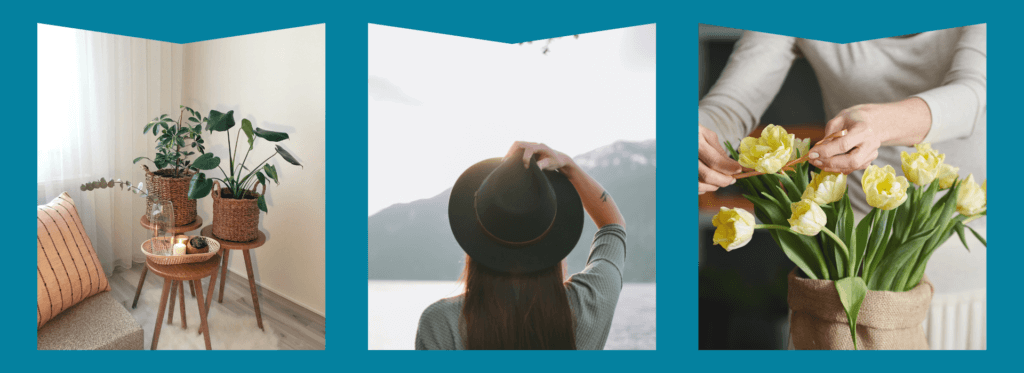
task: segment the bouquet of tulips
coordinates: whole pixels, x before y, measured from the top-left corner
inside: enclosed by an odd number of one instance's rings
[[[978,185],[972,175],[960,180],[957,168],[944,163],[945,156],[932,149],[928,143],[916,145],[916,153],[901,153],[903,176],[897,176],[893,166],[868,166],[862,178],[862,185],[871,211],[856,225],[847,190],[847,175],[829,172],[811,172],[806,155],[810,147],[809,139],[799,140],[779,126],[768,125],[759,138],[749,137],[743,139],[738,152],[726,141],[726,148],[741,165],[755,170],[735,176],[747,193],[743,196],[754,204],[756,216],[763,224],[756,224],[754,216],[742,209],[723,208],[713,217],[714,242],[730,252],[749,243],[755,229],[768,229],[773,239],[808,278],[834,281],[841,302],[846,312],[855,349],[857,314],[868,290],[904,292],[914,288],[922,279],[928,260],[935,250],[956,232],[966,248],[965,227],[985,245],[985,238],[965,224],[986,214],[987,192],[985,184]],[[846,134],[843,130],[818,142],[831,141]],[[935,200],[936,195],[944,190],[945,194]]]

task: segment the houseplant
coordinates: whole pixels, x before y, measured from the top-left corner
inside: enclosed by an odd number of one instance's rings
[[[865,172],[862,182],[871,212],[855,225],[846,185],[846,175],[825,172],[811,173],[805,157],[806,149],[797,150],[795,138],[780,127],[769,125],[759,138],[745,137],[738,152],[727,142],[726,146],[740,164],[757,170],[737,176],[763,225],[756,225],[753,216],[744,210],[723,208],[713,221],[716,227],[715,242],[729,251],[746,245],[755,229],[770,229],[771,236],[797,267],[790,276],[791,335],[796,348],[858,348],[858,338],[864,342],[860,347],[871,349],[903,349],[928,348],[921,325],[931,300],[932,286],[924,274],[928,260],[938,247],[956,232],[966,248],[965,227],[985,245],[985,239],[966,224],[987,213],[986,187],[975,182],[972,174],[960,180],[956,168],[944,163],[944,156],[925,144],[918,145],[915,154],[902,153],[903,176],[897,176],[893,167],[870,166]],[[934,199],[941,190],[948,190],[941,198]],[[849,333],[843,338],[840,329],[846,327]],[[838,320],[836,315],[845,315],[844,320]]]
[[[207,120],[197,111],[182,105],[178,121],[174,120],[166,114],[156,117],[145,125],[143,134],[151,132],[157,137],[157,153],[153,160],[144,156],[135,158],[133,164],[143,160],[150,160],[158,169],[152,172],[147,166],[143,165],[150,193],[172,202],[176,207],[175,225],[180,226],[192,223],[196,218],[196,201],[187,198],[190,178],[195,172],[188,157],[195,155],[197,150],[200,154],[205,152],[204,140],[201,135],[201,124]],[[152,212],[153,206],[150,202],[147,206],[147,213]],[[187,112],[191,115],[187,118],[183,116]]]
[[[192,176],[189,187],[188,197],[194,200],[205,197],[213,191],[213,234],[221,239],[243,242],[254,240],[257,236],[260,211],[268,212],[265,197],[267,179],[272,179],[275,183],[279,183],[277,171],[274,165],[267,163],[278,154],[287,162],[301,167],[300,163],[289,152],[279,145],[275,145],[275,152],[250,170],[245,164],[257,137],[271,142],[279,142],[289,138],[288,134],[253,127],[249,120],[242,119],[240,127],[237,131],[233,148],[229,130],[235,126],[233,111],[222,113],[212,109],[208,117],[206,129],[211,132],[224,132],[228,139],[228,171],[221,168],[221,159],[212,153],[205,153],[196,159],[192,167],[201,171]],[[239,139],[244,132],[249,145],[241,162],[237,161],[238,150],[241,146]],[[208,171],[219,168],[223,177],[208,177],[203,171]],[[257,186],[263,186],[262,192],[256,193]]]

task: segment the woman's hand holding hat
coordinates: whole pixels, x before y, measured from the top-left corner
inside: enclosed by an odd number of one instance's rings
[[[562,153],[550,148],[546,144],[521,141],[516,141],[510,149],[505,158],[512,156],[520,149],[524,149],[523,160],[524,168],[529,168],[530,160],[533,155],[537,155],[537,166],[543,170],[558,170],[570,164],[571,158]]]

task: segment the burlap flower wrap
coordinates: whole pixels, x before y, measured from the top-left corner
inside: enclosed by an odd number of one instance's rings
[[[868,291],[861,306],[857,321],[857,332],[858,348],[864,350],[928,350],[929,346],[922,324],[927,315],[934,290],[932,284],[925,275],[920,284],[909,291],[903,292],[881,291]],[[838,295],[833,281],[807,279],[798,275],[798,269],[794,269],[788,276],[788,301],[791,312],[790,335],[794,348],[800,350],[854,350],[847,317]]]

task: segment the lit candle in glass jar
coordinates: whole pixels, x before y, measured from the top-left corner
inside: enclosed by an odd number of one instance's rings
[[[177,256],[181,255],[185,255],[186,251],[185,238],[181,238],[177,239],[177,243],[174,244],[172,250],[172,255]]]

